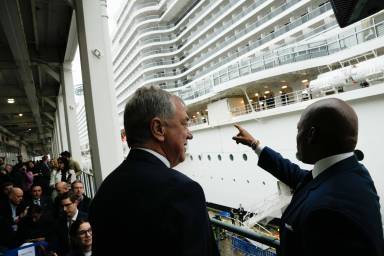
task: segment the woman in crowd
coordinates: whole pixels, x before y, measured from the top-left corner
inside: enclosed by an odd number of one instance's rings
[[[68,256],[91,256],[92,252],[92,230],[90,224],[87,220],[81,219],[74,221],[71,227],[69,232],[71,243],[71,248],[70,252]]]
[[[55,184],[61,181],[68,182],[66,183],[70,184],[76,180],[76,176],[74,170],[70,169],[69,168],[69,163],[67,159],[63,157],[60,157],[57,162],[58,164],[58,169],[55,176]]]

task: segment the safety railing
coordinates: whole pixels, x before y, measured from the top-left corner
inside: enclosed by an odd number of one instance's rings
[[[225,58],[208,68],[203,70],[193,78],[198,78],[224,64],[265,43],[299,26],[325,12],[332,8],[330,3],[327,3],[302,16],[296,20],[282,27],[278,30],[248,45],[241,50]],[[246,34],[251,32],[258,26],[264,23],[272,17],[277,15],[300,1],[297,0],[293,0],[277,8],[272,12],[266,15],[262,18],[248,27],[245,28],[224,41],[216,47],[202,56],[195,59],[189,66],[193,66],[212,55],[220,49],[222,49]],[[181,72],[165,72],[160,76],[157,74],[146,75],[145,80],[149,80],[161,77],[170,77],[183,73]],[[193,48],[197,48],[208,40],[212,39],[212,37],[208,37]],[[170,61],[164,59],[162,63],[155,66],[168,65]],[[214,33],[218,36],[221,32],[228,27],[223,27]],[[156,63],[146,64],[145,68],[153,67]],[[157,36],[156,40],[160,40]]]
[[[92,175],[91,170],[83,170],[79,178],[82,182],[84,185],[84,187],[85,193],[88,197],[93,198],[96,192],[96,185],[93,174]]]
[[[280,246],[280,242],[277,238],[273,238],[253,231],[248,228],[233,225],[213,218],[210,218],[211,223],[212,225],[233,233],[234,234],[247,238],[273,248],[277,248]]]

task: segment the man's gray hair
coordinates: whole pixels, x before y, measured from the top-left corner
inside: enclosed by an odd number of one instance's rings
[[[176,98],[183,102],[180,98],[166,91],[154,86],[142,87],[136,90],[136,91],[127,103],[125,107],[124,118],[124,126],[128,144],[130,147],[140,145],[143,143],[148,141],[151,137],[150,122],[153,118],[157,117],[163,120],[166,119],[172,118],[175,113],[175,106],[171,99]]]

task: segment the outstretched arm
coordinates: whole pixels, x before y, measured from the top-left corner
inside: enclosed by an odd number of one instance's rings
[[[252,147],[252,149],[255,149],[260,143],[260,141],[254,138],[250,133],[240,126],[236,124],[234,126],[238,129],[239,133],[235,136],[232,137],[232,139],[236,141],[237,144],[242,143],[240,144],[246,145]]]
[[[261,147],[259,140],[254,138],[251,134],[239,125],[234,125],[240,132],[235,136],[232,139],[239,143],[249,146],[258,154],[259,158],[258,165],[265,170],[270,173],[278,179],[292,188],[296,188],[298,184],[304,177],[307,173],[307,171],[302,169],[297,165],[284,158],[278,153],[267,147]]]

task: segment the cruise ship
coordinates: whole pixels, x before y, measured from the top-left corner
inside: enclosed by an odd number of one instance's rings
[[[382,170],[384,166],[381,155],[384,138],[384,31],[384,12],[380,12],[344,28],[339,27],[330,2],[323,0],[138,0],[124,2],[115,18],[117,26],[112,39],[113,73],[120,127],[123,131],[123,114],[125,104],[136,89],[142,86],[156,85],[181,97],[188,106],[188,113],[191,119],[190,128],[194,137],[188,144],[186,161],[176,168],[201,184],[205,191],[207,202],[213,205],[226,208],[238,208],[240,204],[255,217],[248,219],[248,225],[279,218],[290,200],[291,190],[257,166],[258,157],[250,148],[237,144],[231,139],[237,132],[232,124],[241,124],[264,144],[273,148],[305,168],[312,168],[295,160],[297,123],[302,112],[310,103],[325,97],[336,97],[347,101],[353,106],[359,117],[359,141],[357,147],[366,154],[363,162],[369,170],[381,198],[384,198],[384,177]],[[125,155],[129,151],[125,145]]]

